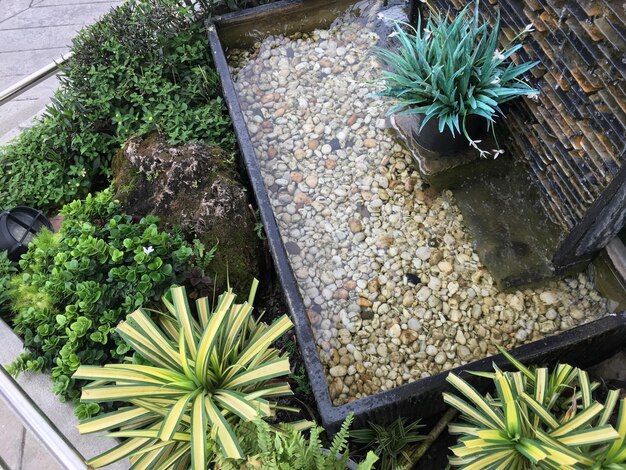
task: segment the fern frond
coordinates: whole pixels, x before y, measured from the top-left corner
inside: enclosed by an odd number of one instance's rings
[[[331,444],[329,455],[331,458],[336,459],[338,458],[339,454],[347,450],[348,446],[349,429],[351,425],[354,418],[352,413],[347,416],[342,425],[339,431],[335,436]]]

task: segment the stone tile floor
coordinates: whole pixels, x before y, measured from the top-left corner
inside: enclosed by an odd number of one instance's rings
[[[24,428],[19,420],[2,400],[0,400],[0,457],[8,469],[15,470],[57,470],[62,468],[47,451],[45,447],[41,444],[33,434]]]
[[[18,384],[60,431],[82,455],[88,458],[100,454],[115,445],[115,441],[109,438],[80,435],[76,427],[78,422],[73,413],[73,406],[69,403],[63,403],[51,392],[52,382],[48,374],[21,374],[17,380]],[[0,399],[0,457],[11,470],[39,469],[44,470],[62,468],[66,466],[59,466],[43,446],[38,442],[36,437],[26,429],[1,397]],[[6,366],[21,352],[22,342],[6,324],[0,319],[0,365]],[[108,467],[112,470],[122,470],[128,467],[127,463],[122,462]]]
[[[69,51],[72,38],[80,28],[97,20],[112,7],[123,3],[118,0],[0,0],[0,91],[4,90],[30,74],[60,58]],[[57,79],[53,77],[43,82],[0,108],[0,144],[5,140],[1,138],[15,128],[21,127],[45,107],[58,84]],[[14,138],[15,133],[9,135]]]

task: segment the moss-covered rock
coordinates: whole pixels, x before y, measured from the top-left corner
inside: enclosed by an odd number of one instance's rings
[[[158,215],[165,226],[179,225],[188,237],[198,237],[208,248],[218,243],[218,250],[207,274],[216,275],[218,287],[224,287],[228,276],[230,284],[240,291],[247,291],[253,277],[259,277],[259,240],[254,231],[254,216],[249,207],[247,191],[221,149],[198,143],[170,146],[165,136],[154,133],[143,138],[137,137],[129,140],[113,161],[113,183],[116,194],[127,214],[142,216],[148,214]]]

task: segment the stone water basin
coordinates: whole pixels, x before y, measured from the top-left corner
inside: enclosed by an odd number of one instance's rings
[[[385,112],[390,104],[375,95],[379,66],[371,50],[391,33],[386,18],[397,12],[379,11],[375,4],[360,4],[327,28],[288,36],[268,36],[250,50],[230,50],[228,60],[240,104],[279,229],[314,334],[333,404],[340,405],[492,355],[499,344],[509,349],[602,317],[608,313],[607,301],[596,292],[589,274],[580,274],[538,287],[501,293],[477,255],[451,191],[437,193],[422,182],[410,156],[387,125]]]

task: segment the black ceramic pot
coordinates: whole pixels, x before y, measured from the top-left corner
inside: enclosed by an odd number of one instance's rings
[[[429,151],[442,155],[451,155],[468,148],[469,142],[463,133],[457,133],[453,136],[449,128],[445,126],[443,132],[439,132],[439,118],[431,118],[421,130],[419,130],[425,114],[416,114],[416,125],[413,129],[413,137],[418,145]],[[465,122],[465,126],[470,137],[474,140],[480,140],[487,134],[488,128],[488,122],[484,117],[473,114],[466,116]]]

